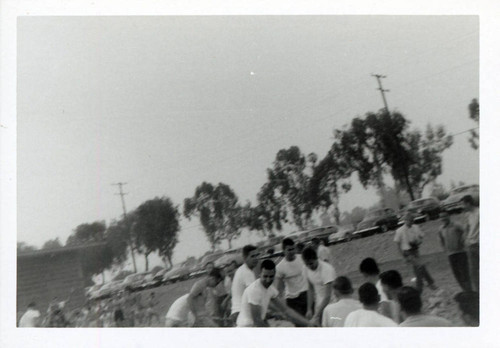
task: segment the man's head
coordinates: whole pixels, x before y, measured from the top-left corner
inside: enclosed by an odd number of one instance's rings
[[[444,211],[439,214],[440,219],[444,226],[447,226],[450,222],[450,217],[448,212],[447,212]]]
[[[218,285],[223,279],[223,277],[221,272],[220,269],[214,267],[210,272],[208,275],[207,285],[210,287],[214,287]]]
[[[467,292],[461,292],[455,295],[454,299],[457,303],[460,310],[463,321],[469,326],[479,326],[479,318],[480,314],[479,305],[479,294],[476,292],[469,291]]]
[[[226,275],[227,276],[231,279],[233,279],[237,266],[236,261],[232,260],[225,268],[224,271]]]
[[[245,245],[242,250],[242,254],[245,264],[251,269],[252,269],[257,265],[258,261],[258,254],[257,249],[255,246],[251,245]]]
[[[413,225],[414,217],[413,213],[409,211],[407,211],[404,216],[404,220],[405,224],[407,227],[411,227]]]
[[[349,297],[353,292],[353,290],[351,282],[348,278],[344,276],[340,276],[335,279],[333,283],[333,287],[334,293],[337,298]]]
[[[318,262],[318,257],[316,252],[312,247],[308,247],[303,250],[302,255],[303,260],[307,268],[314,270],[313,271],[317,269],[319,263]]]
[[[369,309],[376,310],[380,301],[380,297],[376,288],[372,283],[367,282],[362,285],[358,290],[359,301],[362,303],[365,309]]]
[[[208,275],[214,268],[215,267],[213,262],[210,261],[205,264],[205,270]]]
[[[30,302],[28,305],[28,309],[34,309],[36,308],[36,304],[33,300],[33,302]]]
[[[290,238],[285,238],[282,242],[282,247],[286,261],[293,261],[295,258],[296,254],[296,250],[294,241]]]
[[[462,198],[463,207],[465,211],[470,211],[473,209],[474,205],[474,201],[472,197],[473,196],[467,195]]]
[[[397,291],[403,286],[402,282],[402,278],[399,272],[395,270],[390,270],[380,274],[380,278],[383,290],[389,299],[395,299]]]
[[[380,271],[376,262],[373,258],[365,258],[360,264],[359,269],[363,276],[367,278],[370,277],[378,276],[380,272]]]
[[[403,286],[397,293],[397,300],[400,305],[402,314],[405,318],[410,316],[417,315],[421,313],[422,303],[421,297],[419,291],[411,287],[407,286]]]
[[[265,288],[268,288],[273,283],[275,275],[275,268],[276,268],[275,264],[272,260],[268,259],[265,259],[262,263],[261,265],[260,280],[262,284]]]

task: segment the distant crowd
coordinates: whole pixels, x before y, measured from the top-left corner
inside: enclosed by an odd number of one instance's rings
[[[43,321],[35,303],[31,304],[19,322],[19,326],[74,327],[130,327],[134,326],[197,327],[260,327],[279,326],[281,322],[300,327],[438,327],[453,326],[449,320],[424,312],[422,295],[425,283],[432,292],[440,290],[420,256],[419,251],[424,235],[419,227],[413,223],[414,215],[406,212],[404,225],[396,230],[394,240],[405,264],[412,268],[415,278],[406,285],[397,269],[380,272],[377,262],[372,258],[364,258],[358,267],[364,283],[355,290],[351,280],[345,276],[337,276],[330,250],[317,239],[307,246],[297,244],[290,237],[282,240],[283,259],[276,264],[271,258],[260,260],[257,248],[251,244],[242,248],[243,263],[240,267],[234,261],[220,269],[209,263],[206,268],[206,276],[195,282],[190,291],[174,301],[163,319],[156,311],[158,303],[154,291],[143,299],[140,293],[125,292],[107,300],[93,302],[84,308],[65,313],[65,301],[53,300]],[[455,278],[462,291],[453,296],[465,326],[479,326],[479,211],[468,195],[463,201],[465,216],[464,223],[452,222],[447,213],[441,213],[440,240]]]

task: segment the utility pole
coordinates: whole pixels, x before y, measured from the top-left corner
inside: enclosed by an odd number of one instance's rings
[[[123,216],[124,220],[126,219],[127,215],[124,197],[124,196],[129,193],[124,193],[123,190],[123,185],[125,185],[128,183],[119,182],[111,185],[120,187],[119,188],[119,193],[115,193],[115,195],[119,195],[121,198],[123,212]],[[137,273],[137,269],[134,252],[133,244],[132,243],[131,232],[129,229],[129,240],[128,240],[132,258],[134,268],[134,272]]]
[[[384,75],[376,74],[372,74],[377,80],[379,87],[377,90],[379,90],[381,93],[386,111],[388,114],[389,112],[389,110],[387,102],[385,96],[385,92],[389,92],[391,90],[385,89],[383,89],[382,84],[380,79],[382,78],[386,78],[386,76]]]

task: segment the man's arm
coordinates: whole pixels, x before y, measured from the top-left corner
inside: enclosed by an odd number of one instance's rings
[[[201,282],[197,282],[192,287],[187,299],[188,304],[189,308],[196,318],[197,314],[198,308],[195,307],[194,303],[194,299],[201,294],[204,289],[203,285]]]
[[[286,315],[289,319],[297,325],[300,326],[304,327],[308,326],[312,326],[310,322],[305,318],[301,315],[296,312],[292,309],[288,307],[282,299],[278,298],[274,298],[270,300],[274,308]]]
[[[263,321],[262,316],[262,307],[259,305],[257,305],[250,303],[251,314],[254,324],[255,327],[269,327],[269,323],[264,319]]]
[[[277,277],[277,289],[280,295],[280,297],[284,297],[284,290],[285,286],[283,277]]]
[[[314,323],[319,324],[321,320],[322,316],[322,313],[324,309],[330,301],[331,297],[332,287],[333,282],[330,282],[326,284],[327,289],[326,290],[326,295],[320,303],[317,308],[318,309],[316,313],[314,313],[314,318],[313,316],[312,320]]]

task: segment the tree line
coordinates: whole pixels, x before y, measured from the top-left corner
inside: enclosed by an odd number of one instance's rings
[[[316,153],[304,154],[297,145],[278,151],[271,167],[267,169],[267,179],[258,192],[256,204],[242,203],[234,191],[228,184],[203,182],[194,190],[194,194],[184,200],[182,215],[189,220],[196,217],[200,222],[213,251],[225,240],[231,249],[233,240],[238,238],[243,230],[258,231],[264,236],[271,237],[283,229],[285,224],[294,224],[300,230],[310,225],[314,213],[332,208],[335,225],[341,223],[340,198],[351,189],[355,177],[364,188],[374,187],[380,195],[380,206],[388,206],[387,197],[392,195],[400,205],[406,196],[408,200],[419,199],[427,185],[434,184],[437,196],[445,194],[443,188],[436,184],[436,179],[442,172],[442,153],[453,145],[453,136],[447,133],[443,125],[427,125],[425,131],[410,128],[410,123],[403,114],[382,109],[378,112],[370,112],[363,116],[356,117],[348,124],[334,131],[334,140],[326,155],[319,159]],[[136,273],[135,255],[140,253],[145,259],[147,272],[149,268],[148,258],[151,253],[157,252],[167,268],[171,268],[173,251],[177,243],[180,227],[181,209],[167,197],[157,197],[143,203],[133,211],[113,222],[108,226],[102,221],[82,224],[76,227],[66,241],[65,246],[96,245],[96,247],[82,249],[84,273],[91,276],[121,265],[131,255]],[[469,105],[469,117],[479,124],[479,104],[475,98]],[[350,213],[345,214],[350,220],[358,220],[364,209],[357,207]],[[470,143],[474,150],[478,148],[479,132],[471,131]],[[59,239],[46,241],[43,248],[62,247]],[[18,251],[30,251],[34,248],[21,242],[18,246]],[[385,181],[388,176],[393,178],[394,187],[389,187]]]

